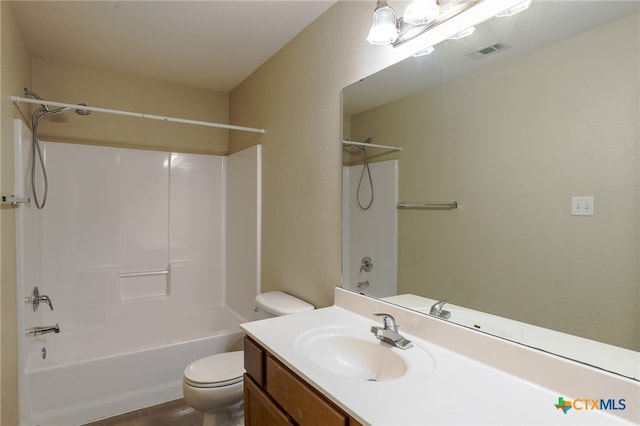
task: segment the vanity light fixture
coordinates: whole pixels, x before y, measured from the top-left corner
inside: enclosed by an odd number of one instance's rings
[[[397,22],[397,16],[393,8],[388,5],[386,0],[377,0],[377,5],[373,17],[373,22],[367,38],[367,41],[372,44],[383,45],[387,45],[395,42],[398,37],[399,33]]]
[[[373,22],[367,38],[368,43],[380,45],[392,45],[396,47],[418,36],[484,1],[485,0],[412,0],[408,6],[403,17],[398,18],[393,8],[387,4],[387,0],[378,0],[373,17]]]
[[[440,12],[439,6],[435,0],[412,0],[410,4],[407,7],[403,16],[404,23],[405,22],[412,25],[425,25],[437,18]]]
[[[528,9],[531,3],[531,0],[526,0],[522,2],[513,6],[513,7],[507,9],[500,13],[496,14],[496,17],[510,17],[515,15]]]

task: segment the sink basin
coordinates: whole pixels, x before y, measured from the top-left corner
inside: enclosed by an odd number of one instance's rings
[[[397,379],[405,375],[408,369],[407,363],[396,351],[389,346],[381,343],[371,334],[367,330],[344,328],[322,328],[307,332],[298,337],[295,344],[296,351],[316,365],[334,374],[346,378],[364,381],[387,381]]]

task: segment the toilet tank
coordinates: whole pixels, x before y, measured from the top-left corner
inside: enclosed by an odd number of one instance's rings
[[[315,309],[314,306],[300,299],[280,291],[274,291],[260,294],[255,298],[256,306],[254,310],[256,313],[256,319],[262,319],[308,311]]]

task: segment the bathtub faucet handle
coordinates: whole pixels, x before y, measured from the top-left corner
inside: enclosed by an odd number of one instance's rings
[[[51,300],[48,296],[44,295],[43,295],[41,296],[40,297],[40,302],[42,302],[47,303],[52,311],[53,311],[52,301]]]
[[[47,303],[51,310],[53,310],[52,302],[50,298],[46,295],[41,295],[37,286],[35,286],[31,296],[25,298],[25,303],[31,303],[34,313],[38,309],[40,302]]]

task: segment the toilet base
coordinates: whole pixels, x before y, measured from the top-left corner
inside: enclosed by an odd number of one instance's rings
[[[243,400],[237,404],[225,410],[214,412],[204,413],[202,426],[244,426],[244,407]]]

